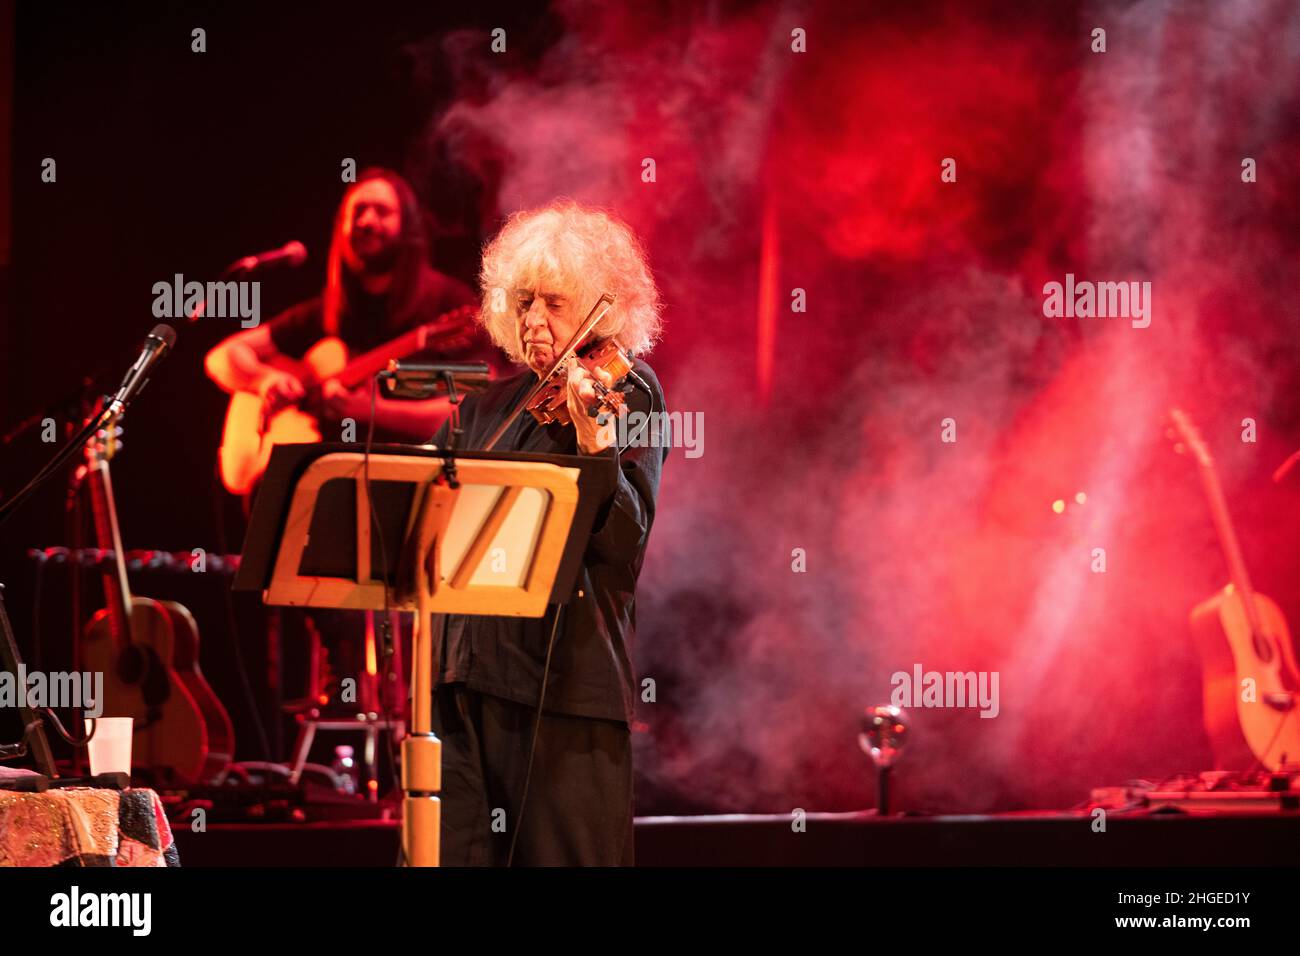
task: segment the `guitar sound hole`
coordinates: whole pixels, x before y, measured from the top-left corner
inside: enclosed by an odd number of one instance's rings
[[[138,684],[144,676],[146,665],[146,659],[142,648],[133,646],[123,651],[119,658],[117,670],[119,679],[128,684]]]
[[[156,651],[152,648],[133,645],[122,652],[119,658],[117,670],[119,679],[126,683],[140,687],[146,705],[153,708],[167,701],[170,696],[170,685],[169,676]]]
[[[1252,639],[1256,655],[1262,662],[1267,663],[1271,662],[1273,655],[1272,647],[1269,641],[1257,633],[1252,635]]]
[[[160,717],[160,705],[169,699],[171,690],[169,677],[167,669],[153,648],[146,648],[147,663],[142,688],[144,700],[151,709],[159,709]]]

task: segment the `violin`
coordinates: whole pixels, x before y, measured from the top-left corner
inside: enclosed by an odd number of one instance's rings
[[[625,382],[632,368],[631,359],[612,339],[592,343],[578,351],[565,367],[554,369],[543,381],[543,387],[532,401],[525,406],[538,422],[544,425],[557,422],[563,425],[572,424],[567,400],[568,370],[575,361],[593,374],[593,385],[599,401],[587,411],[603,425],[610,414],[616,414],[625,404],[625,392],[632,387]],[[598,368],[609,373],[614,383],[613,387],[606,386],[594,375]]]
[[[529,411],[540,424],[559,423],[566,426],[572,422],[567,403],[567,374],[575,361],[593,373],[593,387],[597,395],[597,403],[587,410],[602,426],[625,405],[627,392],[633,387],[626,381],[632,372],[632,360],[613,339],[597,339],[593,337],[595,328],[614,304],[615,296],[604,292],[591,311],[547,372],[485,442],[483,450],[491,450],[523,410]],[[603,369],[610,374],[614,383],[612,387],[604,385],[594,374],[597,369]]]

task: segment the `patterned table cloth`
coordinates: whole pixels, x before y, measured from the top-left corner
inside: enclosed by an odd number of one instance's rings
[[[104,789],[52,789],[39,793],[0,791],[0,866],[36,867],[55,866],[87,867],[96,866],[160,867],[180,865],[160,796],[151,789],[138,788],[119,791]]]

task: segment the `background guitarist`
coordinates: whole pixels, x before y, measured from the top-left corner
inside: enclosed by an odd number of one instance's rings
[[[292,307],[270,321],[228,337],[209,352],[204,363],[209,376],[227,392],[246,391],[262,395],[268,414],[298,402],[307,392],[298,376],[274,365],[276,358],[299,359],[326,335],[340,338],[354,357],[382,345],[409,329],[478,299],[467,285],[430,267],[421,210],[410,186],[396,172],[373,167],[362,172],[344,195],[335,221],[323,294]],[[447,409],[445,398],[417,402],[392,401],[379,397],[376,408],[376,440],[424,440]],[[361,436],[370,418],[369,389],[344,390],[325,384],[321,407],[311,410],[331,422],[354,418]],[[472,320],[463,319],[465,336],[458,336],[455,347],[411,359],[489,360],[495,352]]]
[[[351,357],[362,355],[461,306],[477,304],[478,298],[465,284],[430,267],[422,214],[413,190],[401,176],[389,170],[374,168],[363,171],[345,193],[335,219],[324,288],[321,295],[295,305],[270,321],[228,337],[209,352],[204,363],[209,376],[228,393],[250,392],[262,397],[266,416],[300,403],[308,391],[297,375],[275,364],[285,359],[299,360],[326,336],[341,339]],[[302,657],[301,628],[306,626],[311,645],[325,647],[329,664],[324,671],[350,676],[362,675],[371,657],[361,639],[364,625],[359,615],[342,612],[311,612],[309,622],[294,614],[284,618],[286,678],[300,670],[290,662]],[[377,441],[425,441],[449,412],[445,397],[420,401],[392,401],[379,396],[376,405],[375,437]],[[370,418],[370,395],[367,387],[348,392],[327,380],[319,391],[320,401],[304,410],[320,417],[324,440],[338,439],[337,423],[348,417],[357,422],[356,440],[363,441]],[[497,352],[471,315],[450,319],[463,327],[449,349],[440,335],[440,349],[403,357],[412,360],[486,361],[498,366]],[[303,690],[328,690],[329,681],[316,674]],[[306,661],[318,661],[315,650],[306,650]],[[322,701],[306,700],[299,709]]]

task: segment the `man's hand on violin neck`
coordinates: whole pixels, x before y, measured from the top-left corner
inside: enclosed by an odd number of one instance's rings
[[[597,368],[594,374],[579,363],[574,362],[570,368],[568,376],[567,405],[576,431],[578,448],[581,453],[592,455],[598,454],[613,444],[615,436],[614,415],[609,415],[605,425],[598,424],[596,417],[591,416],[588,410],[598,404],[599,398],[592,382],[599,380],[607,389],[613,385],[612,375],[603,369]]]

